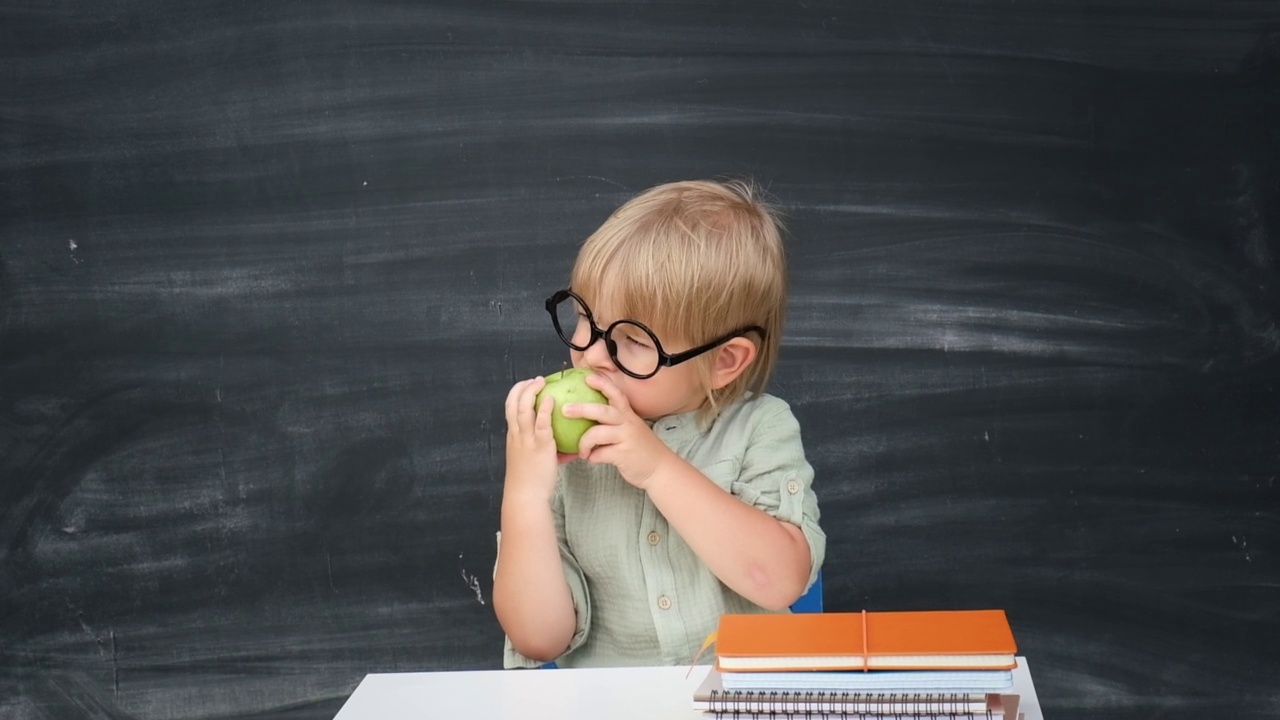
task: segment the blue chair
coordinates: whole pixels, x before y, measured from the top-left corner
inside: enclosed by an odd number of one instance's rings
[[[790,608],[793,613],[819,613],[823,612],[823,583],[822,572],[820,569],[814,583]]]

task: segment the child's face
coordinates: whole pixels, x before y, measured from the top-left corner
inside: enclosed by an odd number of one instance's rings
[[[635,413],[646,420],[655,420],[661,417],[696,410],[705,402],[706,397],[696,362],[690,362],[662,368],[653,376],[645,379],[637,379],[621,371],[608,353],[603,339],[598,339],[583,351],[569,349],[573,366],[587,368],[605,377],[623,393]],[[660,337],[663,346],[684,349],[689,346],[680,339]]]

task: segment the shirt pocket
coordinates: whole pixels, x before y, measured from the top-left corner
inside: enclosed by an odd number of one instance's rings
[[[716,462],[702,469],[703,474],[721,489],[736,495],[734,488],[740,475],[740,462],[734,459],[725,459]]]

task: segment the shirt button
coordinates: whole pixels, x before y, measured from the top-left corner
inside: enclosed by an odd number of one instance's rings
[[[660,596],[657,602],[659,608],[663,610],[667,610],[671,608],[672,604],[671,599],[666,596]]]
[[[788,493],[793,495],[799,492],[800,488],[800,484],[796,480],[792,480],[787,482],[786,488]]]
[[[658,545],[661,539],[660,535],[656,531],[652,531],[647,535],[647,539],[648,543],[652,546]]]

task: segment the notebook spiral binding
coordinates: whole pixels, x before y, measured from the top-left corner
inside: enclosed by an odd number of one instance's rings
[[[730,691],[712,690],[707,714],[717,720],[769,720],[780,716],[790,718],[812,718],[816,720],[992,720],[996,717],[990,710],[976,711],[968,695],[941,693],[870,693],[802,690],[786,691],[746,690]]]
[[[776,720],[783,718],[790,720],[989,720],[999,717],[988,711],[980,713],[939,714],[904,714],[900,713],[888,714],[866,713],[829,713],[817,711],[807,711],[775,713],[747,711],[706,711],[705,716],[711,720]]]

